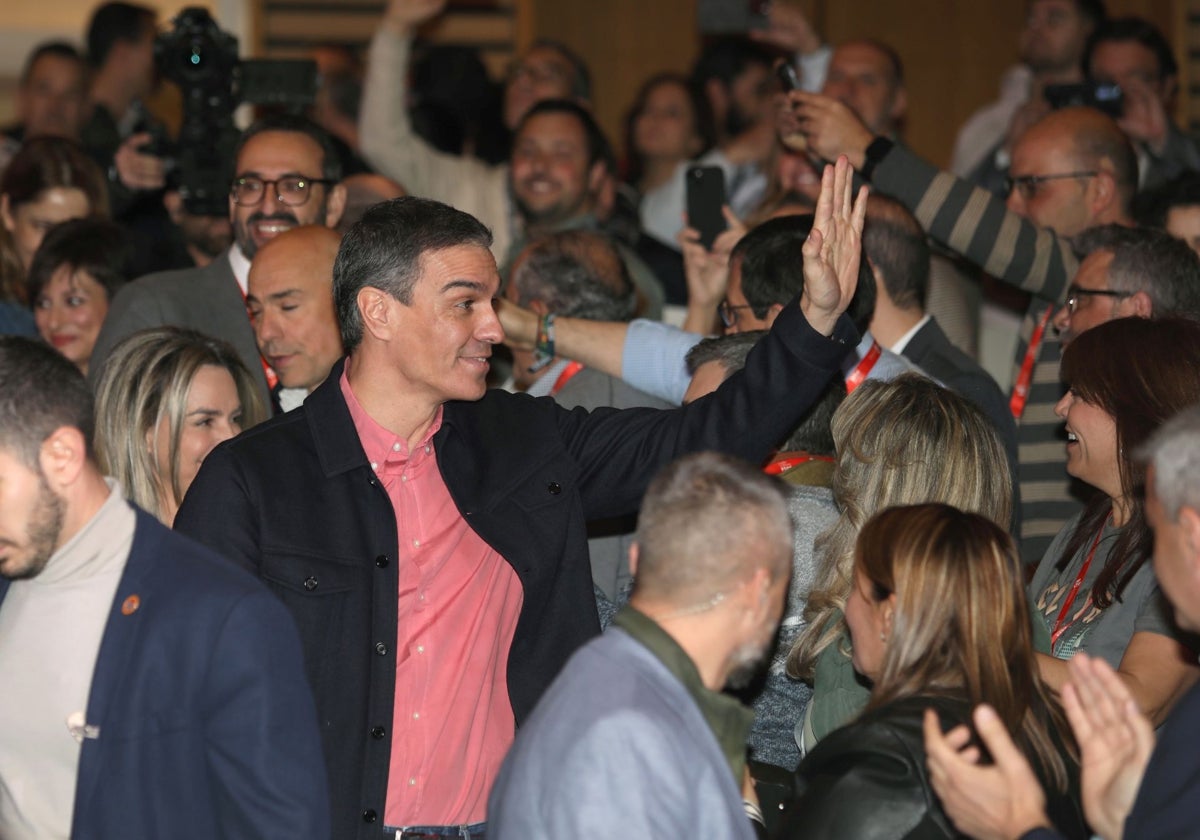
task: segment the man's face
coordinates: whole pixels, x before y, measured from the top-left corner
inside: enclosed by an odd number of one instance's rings
[[[741,259],[735,259],[730,262],[728,284],[725,301],[725,306],[733,323],[725,328],[726,335],[757,330],[769,329],[775,315],[769,312],[767,318],[759,318],[749,304],[742,289]]]
[[[1008,209],[1042,227],[1051,228],[1063,236],[1072,237],[1099,222],[1091,207],[1091,193],[1094,177],[1059,178],[1023,185],[1018,179],[1022,177],[1056,175],[1090,170],[1079,161],[1069,138],[1058,136],[1035,124],[1014,146],[1009,176],[1018,182],[1006,200]]]
[[[1114,319],[1133,315],[1131,297],[1115,297],[1103,293],[1111,290],[1108,272],[1114,257],[1112,251],[1102,250],[1091,253],[1082,261],[1072,284],[1075,303],[1073,311],[1065,304],[1056,314],[1054,322],[1064,346],[1087,330]],[[1089,292],[1099,292],[1102,294],[1089,294]]]
[[[556,50],[546,47],[534,47],[510,69],[504,97],[504,121],[509,130],[515,129],[528,110],[542,100],[572,98],[575,70],[572,64]]]
[[[770,68],[764,64],[750,63],[733,81],[729,86],[730,108],[725,119],[725,127],[728,135],[735,136],[773,117],[772,102],[774,83]]]
[[[1168,516],[1155,489],[1155,472],[1152,465],[1147,473],[1145,510],[1147,522],[1154,532],[1153,559],[1154,572],[1163,592],[1173,607],[1176,621],[1182,629],[1192,632],[1200,631],[1200,581],[1197,576],[1197,556],[1192,537],[1195,530],[1187,527],[1188,522],[1193,525],[1200,514],[1186,506],[1182,507],[1174,521]]]
[[[1035,0],[1031,3],[1020,37],[1019,50],[1022,61],[1027,64],[1037,73],[1057,73],[1068,72],[1078,67],[1081,61],[1086,40],[1093,26],[1079,11],[1073,0]]]
[[[389,316],[397,319],[392,359],[396,370],[413,391],[439,404],[449,400],[477,400],[484,395],[493,345],[502,342],[504,335],[492,303],[499,287],[499,277],[494,258],[488,249],[474,245],[462,245],[427,253],[421,257],[419,278],[414,282],[410,305],[393,299],[388,300]]]
[[[33,578],[42,571],[59,544],[65,516],[65,502],[52,491],[41,471],[31,469],[8,450],[0,449],[0,577],[12,580]]]
[[[1124,90],[1149,89],[1166,107],[1173,91],[1169,80],[1162,77],[1158,61],[1155,55],[1150,49],[1135,41],[1103,41],[1096,45],[1090,58],[1089,75],[1098,82],[1117,84]]]
[[[146,96],[152,91],[157,80],[154,56],[154,43],[157,32],[157,21],[147,25],[139,39],[128,44],[125,56],[128,63],[128,79],[137,83],[135,94],[138,97]]]
[[[1167,213],[1165,224],[1166,231],[1173,236],[1186,242],[1193,251],[1200,254],[1200,205],[1182,205],[1171,208]]]
[[[873,133],[887,135],[895,133],[898,122],[906,108],[906,98],[886,55],[872,45],[863,43],[851,43],[838,48],[833,55],[823,90],[824,94],[840,101],[852,109]]]
[[[17,98],[17,114],[25,132],[26,139],[42,136],[56,136],[77,139],[82,125],[86,91],[84,80],[84,68],[80,62],[52,54],[44,54],[31,67],[28,77],[19,88]]]
[[[287,206],[278,201],[276,184],[265,186],[261,202],[251,206],[235,204],[231,197],[229,207],[235,240],[246,257],[252,260],[260,247],[275,236],[299,226],[310,224],[327,224],[327,202],[331,186],[322,184],[311,184],[307,201],[299,206]],[[315,140],[300,132],[266,131],[252,137],[243,147],[237,161],[235,178],[253,177],[268,181],[291,176],[313,180],[322,179],[323,154],[321,148]]]
[[[603,178],[603,162],[590,163],[586,132],[576,117],[563,113],[538,114],[526,122],[515,140],[511,161],[511,176],[514,195],[522,215],[528,223],[539,225],[554,225],[584,215],[592,210],[594,195]]]
[[[275,371],[284,387],[312,390],[324,380],[343,351],[331,290],[333,260],[336,254],[336,243],[329,248],[298,241],[294,237],[305,237],[305,231],[298,231],[259,253],[251,267],[247,302],[260,352]]]

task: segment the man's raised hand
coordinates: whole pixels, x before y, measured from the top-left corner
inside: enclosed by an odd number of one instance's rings
[[[838,318],[847,308],[856,290],[861,257],[861,239],[866,213],[868,189],[863,185],[857,196],[853,196],[853,171],[846,157],[840,156],[835,164],[825,166],[812,230],[803,247],[804,288],[800,303],[802,311],[811,326],[826,336],[831,335]]]

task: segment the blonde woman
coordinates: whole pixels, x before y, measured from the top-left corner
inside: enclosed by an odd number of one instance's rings
[[[97,389],[96,420],[96,448],[103,471],[119,481],[129,499],[171,527],[180,503],[205,457],[217,444],[262,421],[267,416],[253,379],[229,344],[192,330],[167,327],[138,332],[119,343],[107,361]]]
[[[1046,789],[1048,816],[1065,837],[1088,837],[1078,802],[1079,767],[1063,713],[1037,671],[1019,558],[1006,531],[989,518],[938,503],[885,509],[863,526],[853,558],[853,577],[844,612],[853,644],[853,667],[874,682],[869,702],[861,717],[823,740],[798,766],[796,788],[799,794],[786,813],[781,838],[869,837],[875,840],[929,840],[959,837],[932,791],[926,767],[922,725],[927,708],[934,711],[943,730],[971,722],[971,709],[984,701],[993,707]]]
[[[864,706],[870,691],[851,667],[850,645],[845,633],[844,609],[852,588],[855,542],[864,523],[879,510],[896,505],[940,502],[981,514],[1007,529],[1012,511],[1011,478],[1002,444],[990,423],[972,403],[929,380],[909,373],[890,382],[866,381],[849,396],[835,414],[831,423],[837,458],[831,489],[840,515],[832,527],[817,539],[812,551],[816,577],[804,612],[805,628],[789,653],[788,675],[812,682],[814,691],[796,735],[802,755],[822,737],[852,719]]]

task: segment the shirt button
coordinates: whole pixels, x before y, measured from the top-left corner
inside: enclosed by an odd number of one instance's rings
[[[425,651],[425,647],[422,645],[418,645],[416,649],[418,653],[422,653],[422,655]]]
[[[420,540],[418,539],[414,539],[413,542],[413,546],[419,548],[421,544]]]
[[[378,463],[373,461],[370,464],[372,470],[378,470]]]
[[[388,649],[385,643],[380,642],[375,645],[375,651],[378,655],[382,656],[387,655]]]
[[[374,823],[377,818],[377,813],[373,810],[369,809],[362,812],[362,818],[365,823]]]
[[[408,475],[404,474],[402,476],[401,474],[401,479],[402,483],[406,483],[408,479]]]
[[[427,444],[424,448],[424,452],[427,454],[431,454],[431,446]]]
[[[409,779],[409,785],[411,786],[415,786],[417,782],[416,778],[414,777],[413,777]]]
[[[418,712],[414,712],[413,717],[414,720],[419,720],[420,718],[420,713]]]
[[[401,451],[401,445],[399,442],[395,442],[392,446],[392,451],[397,452]]]
[[[380,554],[375,559],[375,565],[380,568],[386,568],[389,564],[389,557],[385,554]]]
[[[309,576],[304,580],[303,585],[307,591],[314,591],[318,586],[318,580],[313,576]]]
[[[376,726],[371,729],[371,735],[374,739],[379,740],[384,738],[386,734],[386,729],[382,726]]]
[[[548,492],[553,495],[557,495],[561,493],[561,485],[557,482],[550,482],[547,486]]]

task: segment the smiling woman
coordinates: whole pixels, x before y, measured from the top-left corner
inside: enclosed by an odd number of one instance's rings
[[[265,419],[265,411],[252,378],[231,346],[192,330],[165,327],[138,332],[118,344],[107,361],[97,389],[96,412],[96,451],[103,471],[119,481],[128,498],[169,526],[204,457],[218,444]]]

